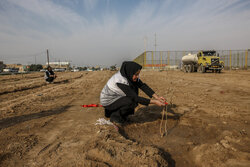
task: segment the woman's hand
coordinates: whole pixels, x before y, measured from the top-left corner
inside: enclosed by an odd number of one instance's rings
[[[163,102],[159,100],[157,100],[151,99],[150,102],[150,104],[154,104],[158,106],[165,106],[166,105],[164,100],[164,102]]]
[[[165,98],[164,97],[160,97],[157,99],[164,103],[166,102]]]
[[[162,96],[160,97],[155,93],[153,96],[154,98],[160,101],[165,104],[166,99],[163,97]]]

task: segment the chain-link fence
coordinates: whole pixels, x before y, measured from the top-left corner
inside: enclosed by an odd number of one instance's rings
[[[189,54],[189,53],[194,54],[198,53],[200,51],[146,51],[139,56],[134,59],[134,61],[143,66],[144,69],[179,69],[181,66],[181,60],[183,56]],[[224,61],[224,69],[228,70],[231,69],[250,69],[250,56],[248,56],[250,51],[250,49],[246,50],[218,50],[216,51],[219,56],[221,61]]]

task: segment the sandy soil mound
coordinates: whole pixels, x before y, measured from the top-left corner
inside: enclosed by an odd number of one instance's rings
[[[109,128],[111,127],[99,130],[97,135],[90,141],[86,145],[83,149],[86,161],[84,163],[85,166],[115,166],[119,167],[136,166],[151,166],[153,167],[168,166],[167,160],[169,159],[168,154],[164,152],[158,148],[151,146],[144,145],[134,141],[127,139],[116,131],[113,127]]]

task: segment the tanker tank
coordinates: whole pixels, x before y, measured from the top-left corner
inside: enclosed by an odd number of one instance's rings
[[[193,54],[189,53],[189,54],[182,57],[182,61],[183,65],[193,64],[197,64],[198,63],[198,59],[197,54]]]

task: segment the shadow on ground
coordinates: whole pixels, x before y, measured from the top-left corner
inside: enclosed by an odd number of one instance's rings
[[[60,108],[58,108],[51,110],[46,111],[42,111],[38,113],[34,113],[25,115],[18,116],[7,118],[0,120],[0,130],[6,128],[10,127],[23,122],[28,121],[35,119],[39,119],[40,118],[49,116],[53,115],[60,114],[67,111],[68,108],[71,107],[70,104],[69,106],[65,106]]]
[[[56,84],[60,84],[69,83],[69,80],[67,79],[65,80],[59,81],[55,81],[52,83]]]
[[[140,108],[136,111],[134,115],[132,115],[129,117],[130,123],[140,123],[153,122],[157,120],[161,119],[162,115],[163,107],[155,106],[146,106],[148,107],[144,107]],[[174,104],[171,105],[167,106],[167,112],[172,114],[170,115],[168,115],[167,119],[171,119],[176,120],[178,121],[182,115],[183,114],[175,113],[173,109],[174,108],[178,107]]]
[[[150,136],[151,134],[154,138],[156,133],[158,132],[158,128],[154,128],[159,124],[159,122],[162,118],[163,107],[155,106],[146,106],[148,107],[143,107],[138,109],[135,113],[134,115],[129,116],[129,122],[123,127],[119,129],[119,133],[125,138],[135,142],[143,143],[147,145],[150,145],[159,149],[162,154],[162,157],[168,162],[168,166],[173,167],[177,166],[175,161],[172,157],[170,153],[167,152],[167,151],[153,143],[151,143],[149,135]],[[174,110],[177,106],[174,104],[167,106],[167,111],[168,113],[167,120],[173,120],[169,122],[168,123],[171,129],[168,129],[168,133],[177,126],[180,119],[183,114],[175,113]],[[146,143],[142,141],[147,140]],[[166,120],[165,116],[163,120]],[[146,124],[149,123],[151,124]]]

